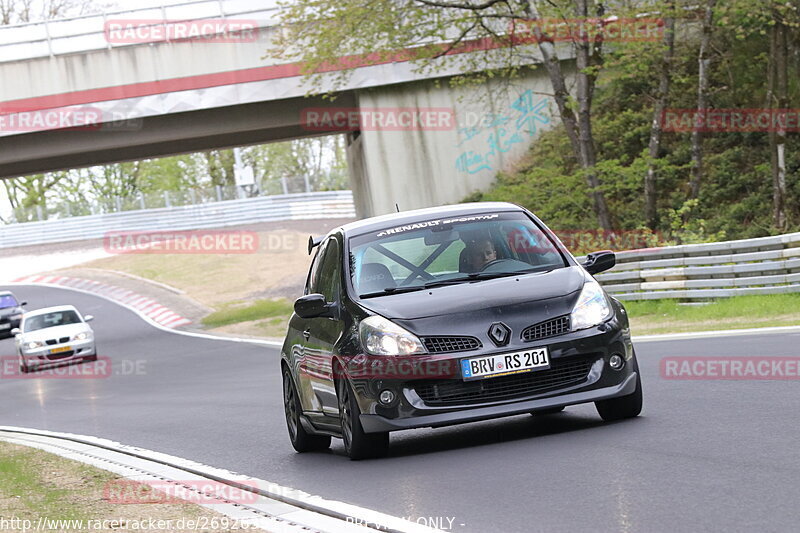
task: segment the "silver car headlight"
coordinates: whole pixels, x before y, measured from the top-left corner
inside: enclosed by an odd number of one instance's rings
[[[590,280],[585,283],[577,302],[571,314],[571,324],[573,330],[577,330],[589,328],[601,323],[610,317],[612,311],[608,301],[599,284],[595,280]]]
[[[420,339],[410,332],[381,316],[374,315],[361,321],[359,327],[361,343],[367,353],[374,355],[407,355],[426,352]]]
[[[87,332],[81,332],[77,334],[71,339],[74,341],[79,341],[86,340],[91,338],[91,334]]]
[[[35,349],[44,346],[43,342],[39,341],[31,341],[24,344],[25,348],[29,350]]]

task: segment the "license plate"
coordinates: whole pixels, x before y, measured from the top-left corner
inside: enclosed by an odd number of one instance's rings
[[[10,323],[8,324],[0,324],[0,329],[10,329],[11,326]]]
[[[515,374],[550,368],[548,348],[535,348],[524,351],[486,356],[461,360],[462,378],[466,381]]]
[[[50,354],[55,354],[65,352],[71,350],[71,346],[64,346],[62,347],[54,348],[50,350]]]

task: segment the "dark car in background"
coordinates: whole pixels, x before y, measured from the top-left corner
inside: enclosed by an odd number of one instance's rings
[[[19,327],[22,317],[23,307],[28,303],[24,301],[20,302],[13,293],[6,291],[0,291],[0,338],[11,337],[11,330]]]
[[[508,203],[477,203],[397,213],[347,224],[309,243],[309,253],[317,248],[307,279],[304,296],[296,301],[282,352],[284,406],[291,443],[298,453],[329,448],[331,437],[342,438],[346,452],[353,460],[386,454],[391,431],[422,427],[435,427],[525,413],[554,413],[569,405],[593,402],[604,421],[638,416],[642,406],[642,389],[626,311],[621,303],[607,295],[592,275],[615,265],[613,252],[590,253],[580,265],[552,232],[529,211]]]

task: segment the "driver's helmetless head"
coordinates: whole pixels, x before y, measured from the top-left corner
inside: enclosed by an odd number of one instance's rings
[[[469,255],[472,268],[476,271],[480,270],[488,263],[497,259],[497,254],[494,244],[488,239],[482,239],[471,243]]]

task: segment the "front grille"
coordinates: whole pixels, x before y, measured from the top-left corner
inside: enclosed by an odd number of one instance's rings
[[[441,336],[439,337],[423,337],[422,340],[427,351],[431,353],[456,352],[474,350],[479,348],[483,345],[477,338],[465,336]]]
[[[532,325],[522,331],[522,338],[525,341],[534,341],[540,339],[561,335],[570,331],[570,317],[567,315]]]
[[[47,359],[51,361],[59,360],[62,359],[73,356],[75,352],[72,350],[69,351],[61,352],[60,353],[47,355]]]
[[[47,345],[53,345],[61,343],[65,343],[69,341],[69,337],[68,336],[66,337],[62,337],[58,339],[49,339],[45,341]]]
[[[430,380],[413,382],[412,386],[421,399],[429,406],[441,406],[498,401],[540,394],[579,384],[585,381],[593,363],[593,359],[580,358],[558,363],[552,363],[551,369],[535,371],[519,374],[466,382],[459,380]]]

